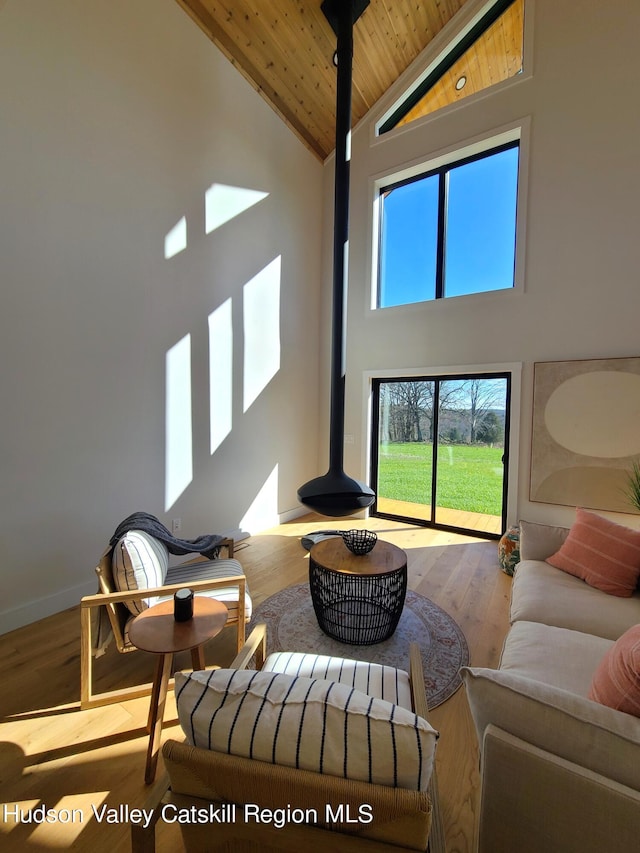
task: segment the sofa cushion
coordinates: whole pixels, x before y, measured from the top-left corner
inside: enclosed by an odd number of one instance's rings
[[[408,710],[412,710],[412,701],[409,675],[406,671],[376,663],[308,653],[290,652],[274,652],[269,654],[262,667],[262,671],[277,672],[293,675],[339,682],[355,688],[371,696],[399,705]]]
[[[158,587],[164,585],[168,567],[168,550],[164,544],[143,531],[131,530],[118,540],[113,550],[112,559],[112,571],[116,588],[120,591],[135,590]],[[124,602],[131,613],[135,615],[159,601],[160,597],[152,597],[138,601]]]
[[[531,622],[522,621],[514,624],[506,637],[501,658],[500,669],[508,672],[563,689],[587,698],[593,677],[603,657],[614,645],[613,641],[573,630]]]
[[[165,581],[166,585],[179,583],[187,586],[191,583],[202,580],[212,580],[217,578],[238,577],[243,575],[243,568],[240,562],[233,558],[226,558],[203,561],[199,560],[177,564],[168,568]],[[238,587],[231,584],[228,586],[220,587],[210,591],[198,591],[198,595],[206,595],[224,602],[228,607],[230,619],[237,618]],[[247,583],[245,587],[245,620],[251,619],[252,611],[252,601]]]
[[[546,561],[522,561],[516,568],[512,587],[510,617],[512,623],[519,621],[539,622],[595,635],[607,639],[615,640],[630,627],[640,622],[640,593],[636,592],[630,599],[607,595],[577,578],[551,566]]]
[[[640,577],[640,531],[636,531],[577,507],[575,521],[566,540],[557,552],[546,559],[551,565],[582,579],[590,585],[611,595],[622,597],[630,597],[636,588]]]
[[[493,724],[504,731],[554,755],[579,765],[636,790],[640,790],[640,721],[635,717],[607,707],[567,691],[508,671],[462,667],[461,673],[480,742],[488,725]]]
[[[589,698],[615,709],[640,717],[640,625],[636,625],[619,638],[604,656],[593,677],[589,692]]]
[[[415,790],[426,790],[431,777],[437,734],[426,720],[396,705],[370,696],[349,686],[322,679],[311,679],[278,673],[222,669],[175,675],[176,699],[181,726],[191,745],[258,760],[356,780]]]
[[[545,560],[559,550],[565,541],[569,533],[569,528],[548,525],[521,520],[519,524],[520,532],[520,560]]]

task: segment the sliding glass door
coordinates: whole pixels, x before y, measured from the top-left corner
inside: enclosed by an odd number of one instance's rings
[[[377,495],[372,514],[438,527],[454,529],[490,537],[499,536],[505,527],[507,485],[506,478],[506,451],[508,447],[510,374],[468,374],[456,376],[420,377],[373,380],[372,480]]]

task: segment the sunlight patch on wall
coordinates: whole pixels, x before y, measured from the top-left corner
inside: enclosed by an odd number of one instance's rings
[[[278,506],[279,467],[277,463],[240,522],[240,529],[250,533],[254,533],[279,524]]]
[[[171,507],[193,479],[191,368],[191,337],[189,333],[166,353],[166,395],[165,422],[166,426],[165,449],[165,511]]]
[[[205,233],[209,234],[219,227],[242,213],[268,196],[267,192],[215,183],[205,192]]]
[[[186,217],[183,216],[167,234],[165,237],[164,248],[164,255],[165,259],[169,259],[183,251],[187,248],[187,226]]]
[[[209,336],[209,378],[210,410],[210,453],[213,454],[232,429],[232,401],[233,355],[232,301],[230,297],[208,316]]]
[[[244,360],[243,411],[246,412],[280,368],[280,302],[281,258],[279,255],[244,286],[243,293]]]

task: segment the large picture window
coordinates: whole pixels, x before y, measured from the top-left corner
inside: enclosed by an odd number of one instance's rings
[[[499,147],[452,162],[407,180],[381,187],[379,196],[380,234],[378,275],[377,308],[384,308],[430,300],[506,289],[514,287],[516,240],[516,218],[518,187],[519,141],[515,140]]]

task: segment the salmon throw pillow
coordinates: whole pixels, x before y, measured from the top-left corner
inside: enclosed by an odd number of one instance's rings
[[[594,674],[588,698],[617,710],[640,717],[640,625],[636,625],[622,635],[605,655]]]
[[[546,559],[553,566],[582,579],[588,584],[609,594],[621,597],[630,597],[636,589],[640,575],[640,533],[580,508],[576,509],[576,520],[564,543],[556,553]]]

